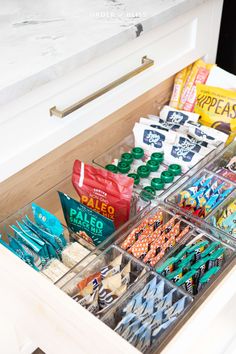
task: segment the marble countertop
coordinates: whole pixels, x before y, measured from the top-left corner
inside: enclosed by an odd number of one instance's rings
[[[0,106],[30,91],[34,88],[62,76],[66,73],[77,68],[95,57],[105,53],[137,37],[163,23],[205,1],[203,0],[43,0],[39,1],[25,0],[0,0],[1,9],[0,14],[0,46],[1,50],[0,81]]]

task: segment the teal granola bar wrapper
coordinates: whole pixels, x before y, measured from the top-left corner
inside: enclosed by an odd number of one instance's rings
[[[85,232],[92,240],[95,246],[99,245],[101,243],[115,231],[114,222],[77,201],[62,192],[59,192],[58,191],[66,222],[69,229],[76,233]]]

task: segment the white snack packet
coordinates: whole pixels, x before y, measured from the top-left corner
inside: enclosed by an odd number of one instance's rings
[[[218,87],[229,90],[236,90],[236,76],[216,66],[214,66],[211,70],[207,80],[206,83],[206,85],[211,86]]]
[[[165,105],[160,112],[160,118],[167,122],[173,123],[181,125],[185,125],[188,121],[198,122],[199,116],[199,114],[184,111],[175,109],[169,106]]]
[[[189,149],[202,155],[203,156],[205,156],[211,152],[215,147],[211,145],[209,145],[206,147],[203,146],[194,141],[196,139],[191,140],[191,136],[190,139],[185,135],[178,134],[176,138],[175,145],[181,146],[181,147],[185,149]]]
[[[148,156],[152,153],[155,152],[164,152],[163,148],[164,142],[166,143],[172,144],[175,142],[176,136],[176,132],[172,131],[167,131],[169,132],[162,130],[153,128],[149,126],[138,123],[135,123],[133,130],[134,135],[135,139],[135,146],[138,146],[143,148]]]
[[[165,144],[164,148],[165,154],[165,161],[169,164],[177,164],[181,165],[183,173],[187,172],[188,170],[194,166],[201,160],[202,160],[203,156],[197,152],[192,151],[188,148],[186,148],[176,145]]]
[[[220,131],[213,128],[202,125],[198,126],[192,125],[193,126],[189,126],[189,135],[196,139],[200,141],[204,141],[208,142],[213,145],[217,147],[218,146],[223,142],[225,144],[228,138],[228,135]]]
[[[151,126],[151,125],[155,126],[159,125],[162,126],[162,123],[161,123],[159,118],[155,120],[154,120],[150,118],[145,118],[141,117],[139,121],[140,124],[147,125]],[[165,124],[166,126],[165,128],[165,126],[162,128],[169,129],[169,124]],[[163,123],[165,123],[164,121]]]

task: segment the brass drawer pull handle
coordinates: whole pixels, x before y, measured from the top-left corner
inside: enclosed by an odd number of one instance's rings
[[[148,58],[145,55],[142,59],[142,64],[137,68],[131,71],[118,79],[114,81],[90,95],[86,97],[72,105],[62,110],[57,109],[56,106],[50,108],[50,116],[54,115],[59,117],[62,118],[68,115],[83,106],[97,98],[126,81],[140,73],[153,65],[154,65],[154,60]]]

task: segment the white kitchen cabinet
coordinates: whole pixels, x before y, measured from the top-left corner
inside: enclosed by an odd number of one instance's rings
[[[129,130],[134,122],[151,107],[156,114],[170,96],[174,74],[200,57],[205,57],[210,63],[215,60],[223,0],[209,0],[200,2],[198,6],[153,29],[132,41],[113,50],[109,53],[93,60],[70,73],[30,92],[3,107],[0,122],[0,163],[0,189],[3,199],[1,206],[0,220],[4,218],[4,204],[14,203],[21,206],[32,200],[32,189],[45,191],[53,181],[51,175],[44,174],[48,167],[48,161],[65,160],[65,170],[60,166],[54,170],[56,184],[62,170],[70,174],[68,161],[73,155],[68,153],[72,138],[76,137],[76,141],[86,146],[86,134],[88,134],[88,145],[96,132],[100,133],[104,127],[114,134],[114,140]],[[2,282],[0,316],[9,320],[20,333],[24,332],[25,337],[48,354],[59,353],[137,353],[137,350],[52,284],[0,245],[0,273]],[[188,353],[191,344],[191,352],[198,352],[201,345],[201,353],[233,353],[234,330],[232,325],[226,334],[216,338],[213,334],[223,328],[228,321],[232,323],[232,315],[230,309],[235,300],[235,293],[232,286],[236,279],[236,271],[234,267],[184,325],[164,349],[164,353]],[[155,61],[154,65],[62,119],[49,115],[49,109],[54,106],[63,109],[106,85],[140,65],[140,60],[145,55]],[[26,185],[36,174],[39,175],[36,185]],[[17,181],[25,186],[18,194],[15,189]],[[104,136],[101,138],[112,143],[113,138]],[[42,169],[37,170],[39,158]],[[35,167],[31,169],[30,164],[36,161]],[[89,159],[95,158],[90,150]],[[93,154],[97,152],[94,141]],[[124,111],[125,119],[119,117]],[[80,156],[79,146],[75,152]],[[127,123],[127,130],[121,127]],[[25,195],[28,187],[29,195]],[[97,144],[101,147],[101,140]]]
[[[4,180],[67,141],[95,124],[174,74],[182,68],[201,57],[205,57],[210,63],[215,61],[222,5],[222,0],[209,0],[180,16],[146,33],[125,45],[119,47],[105,55],[91,61],[71,73],[40,87],[10,103],[3,106],[0,121],[1,132],[0,149],[4,153],[0,155],[1,170],[0,175],[0,181]],[[145,55],[154,60],[154,65],[148,69],[64,118],[60,119],[49,116],[49,109],[54,106],[63,109],[87,96],[140,65],[141,59]],[[11,131],[11,139],[8,138]]]

